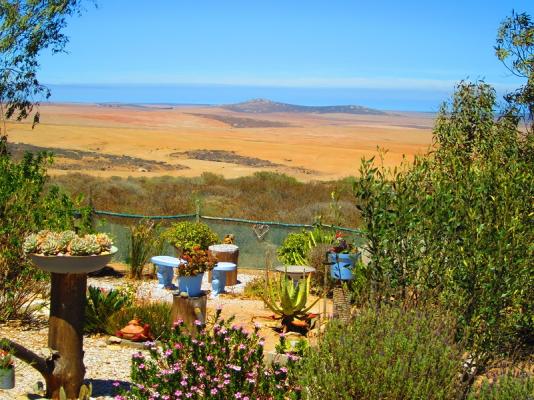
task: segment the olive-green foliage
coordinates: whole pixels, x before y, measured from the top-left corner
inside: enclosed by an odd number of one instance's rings
[[[139,319],[142,324],[149,324],[152,335],[156,338],[163,338],[167,337],[171,329],[171,304],[164,302],[147,302],[121,309],[112,315],[108,320],[107,326],[106,330],[108,334],[113,335],[119,330],[127,325],[129,321],[135,318]]]
[[[243,290],[243,296],[247,298],[254,299],[262,299],[262,295],[266,292],[267,284],[265,277],[257,277],[250,281],[247,282]]]
[[[387,399],[410,400],[422,399],[429,400],[447,400],[456,398],[463,391],[460,380],[462,366],[461,353],[454,340],[454,322],[447,314],[413,309],[407,311],[392,307],[383,307],[377,310],[369,308],[363,309],[358,317],[348,325],[335,322],[328,324],[324,337],[320,341],[317,348],[308,349],[299,367],[299,383],[308,399],[353,399],[364,400]]]
[[[496,54],[499,60],[515,75],[521,77],[526,78],[526,83],[521,87],[505,96],[512,109],[519,110],[529,125],[530,123],[530,142],[528,144],[531,152],[534,145],[534,139],[532,136],[534,128],[534,25],[531,18],[528,14],[524,13],[518,14],[512,11],[512,15],[504,20],[499,27],[495,49]]]
[[[262,172],[251,176],[229,179],[209,173],[203,173],[201,177],[194,178],[178,177],[132,178],[101,178],[78,174],[55,176],[53,182],[73,193],[84,193],[88,198],[87,187],[97,188],[92,193],[92,203],[95,209],[147,215],[164,215],[189,214],[195,212],[195,199],[201,198],[201,215],[231,217],[255,220],[311,224],[321,215],[324,224],[333,224],[337,222],[332,215],[330,193],[335,190],[339,195],[340,214],[343,226],[356,227],[359,223],[358,213],[352,200],[351,183],[347,180],[331,182],[299,182],[292,178],[281,174]]]
[[[534,234],[533,223],[534,170],[533,157],[523,152],[525,137],[518,132],[517,119],[505,115],[498,119],[494,90],[486,84],[461,83],[458,87],[451,105],[444,105],[437,118],[434,134],[436,149],[434,153],[417,159],[410,165],[390,171],[374,167],[371,161],[364,161],[360,167],[361,179],[355,184],[355,192],[365,225],[365,236],[370,259],[367,275],[369,293],[376,301],[398,299],[408,302],[440,301],[458,314],[458,337],[466,337],[475,364],[481,368],[493,355],[530,341],[534,332],[533,269]]]
[[[319,226],[310,231],[303,230],[301,233],[290,233],[286,238],[282,244],[277,250],[278,258],[286,265],[304,265],[308,263],[307,257],[311,249],[320,244],[332,244],[334,237],[334,232],[330,229],[323,228]]]
[[[467,398],[467,400],[527,400],[534,399],[534,376],[522,376],[518,377],[509,375],[505,375],[490,383],[485,381],[480,388],[474,388]]]
[[[114,289],[108,290],[107,291],[97,287],[89,286],[87,294],[87,301],[85,311],[84,329],[85,333],[105,333],[107,327],[108,321],[113,314],[125,307],[130,306],[133,300],[126,292]]]
[[[33,267],[23,253],[24,238],[29,234],[45,228],[58,231],[79,229],[80,233],[85,233],[89,228],[89,209],[81,208],[81,219],[77,223],[73,217],[75,209],[79,208],[72,199],[56,187],[44,190],[46,178],[46,167],[50,160],[50,156],[44,153],[36,154],[27,153],[18,163],[8,155],[0,155],[0,277],[0,321],[16,317],[26,316],[31,301],[40,295],[46,295],[48,275]]]
[[[38,56],[42,50],[48,48],[53,52],[61,52],[69,39],[60,31],[65,27],[67,17],[78,11],[80,0],[62,0],[51,2],[11,0],[3,0],[0,4],[0,73],[2,77],[0,84],[0,93],[2,93],[3,112],[6,118],[15,117],[19,120],[27,118],[32,110],[36,98],[48,98],[50,94],[49,90],[40,84],[37,78],[37,72],[39,68]],[[34,116],[34,123],[38,123],[39,115],[37,112]],[[5,142],[0,139],[0,154]]]
[[[200,246],[202,250],[207,250],[209,246],[220,242],[218,235],[214,232],[211,229],[206,223],[183,221],[174,224],[164,232],[164,238],[172,245],[186,252],[191,251],[196,246]]]
[[[135,279],[141,279],[142,277],[144,267],[150,257],[160,254],[162,252],[164,242],[160,236],[158,230],[158,226],[153,221],[147,220],[142,220],[137,223],[129,227],[130,233],[130,241],[128,262],[130,271],[130,276]]]

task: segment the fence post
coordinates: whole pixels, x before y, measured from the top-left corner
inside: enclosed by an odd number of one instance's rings
[[[196,204],[196,223],[199,223],[200,221],[200,200],[198,199],[197,198],[195,202]]]

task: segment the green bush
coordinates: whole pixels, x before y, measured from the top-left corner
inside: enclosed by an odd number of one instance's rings
[[[6,154],[0,154],[0,316],[0,321],[27,316],[31,303],[38,297],[47,297],[48,279],[49,275],[34,267],[25,256],[23,250],[24,238],[30,233],[45,229],[61,231],[75,229],[84,234],[89,228],[89,208],[78,208],[72,199],[56,187],[44,188],[47,180],[46,167],[51,161],[50,155],[46,153],[31,154],[27,152],[20,161],[16,161]],[[74,212],[77,207],[81,213],[81,218],[77,223],[74,218]]]
[[[209,246],[220,242],[220,240],[216,233],[212,231],[208,225],[204,223],[200,223],[185,221],[174,224],[164,232],[164,237],[169,243],[185,252],[191,252],[195,246],[200,246],[202,250],[207,250]]]
[[[531,295],[534,291],[532,276],[534,232],[532,228],[532,199],[534,195],[534,168],[531,158],[524,150],[526,137],[518,131],[518,119],[513,115],[496,115],[495,91],[486,84],[461,83],[457,89],[451,105],[444,105],[437,118],[434,134],[437,150],[400,169],[388,170],[375,167],[371,161],[364,162],[360,169],[360,179],[355,185],[355,192],[365,225],[364,232],[370,259],[366,277],[369,294],[379,302],[395,299],[407,302],[438,301],[455,311],[458,316],[458,338],[466,338],[473,361],[478,370],[502,352],[515,351],[518,346],[532,341],[534,329],[534,303]]]
[[[467,398],[469,400],[530,400],[534,399],[534,377],[530,376],[516,377],[507,375],[501,377],[495,382],[490,383],[485,381],[479,389],[474,388]]]
[[[150,257],[161,253],[163,248],[163,241],[161,239],[157,230],[158,226],[153,221],[147,220],[142,220],[135,224],[129,227],[130,235],[129,257],[127,261],[129,265],[130,277],[134,279],[141,279],[142,277],[144,267]]]
[[[171,313],[172,305],[166,302],[147,302],[124,308],[123,308],[112,315],[108,320],[106,330],[108,334],[115,335],[117,331],[126,326],[128,322],[136,318],[140,320],[142,324],[149,324],[152,335],[157,339],[168,337],[171,329]]]
[[[107,291],[101,288],[90,286],[89,285],[87,295],[87,301],[85,311],[85,320],[84,329],[85,333],[103,333],[107,331],[108,321],[115,313],[132,304],[133,299],[129,294],[123,291],[111,289]]]
[[[301,233],[290,233],[285,239],[281,246],[277,250],[278,258],[286,265],[303,265],[308,263],[307,257],[308,257],[310,250],[321,244],[327,244],[329,245],[333,243],[335,236],[332,230],[322,228],[319,226],[310,231],[303,230]]]
[[[257,277],[246,283],[243,292],[243,297],[254,299],[261,300],[263,295],[266,293],[267,287],[267,280],[263,277]]]
[[[385,399],[410,400],[423,399],[428,400],[439,399],[446,400],[453,399],[462,392],[460,378],[462,366],[461,350],[454,342],[454,324],[451,318],[443,313],[418,310],[404,311],[400,308],[384,307],[379,310],[371,309],[363,309],[360,315],[349,325],[333,322],[329,324],[324,335],[317,348],[308,350],[299,367],[300,385],[305,389],[306,399],[349,399],[368,400]]]

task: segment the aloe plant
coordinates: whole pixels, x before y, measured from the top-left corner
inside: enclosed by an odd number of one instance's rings
[[[307,306],[310,284],[310,274],[308,277],[301,280],[295,285],[291,279],[288,279],[284,276],[277,278],[274,285],[270,279],[267,281],[267,292],[261,296],[267,307],[275,313],[281,321],[284,332],[288,329],[295,319],[305,319],[309,311],[317,302],[319,298],[314,301],[311,305]]]

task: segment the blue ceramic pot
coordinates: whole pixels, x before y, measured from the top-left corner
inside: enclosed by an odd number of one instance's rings
[[[354,254],[332,253],[328,253],[328,260],[331,264],[330,271],[332,278],[338,280],[353,280],[353,272],[352,272],[355,262],[358,261],[361,256],[361,253]]]
[[[178,283],[179,291],[188,293],[189,297],[198,297],[202,295],[201,284],[202,286],[202,281],[204,273],[203,273],[192,276],[179,276]]]
[[[0,389],[13,389],[15,385],[15,371],[14,367],[9,367],[11,368],[0,368]]]

